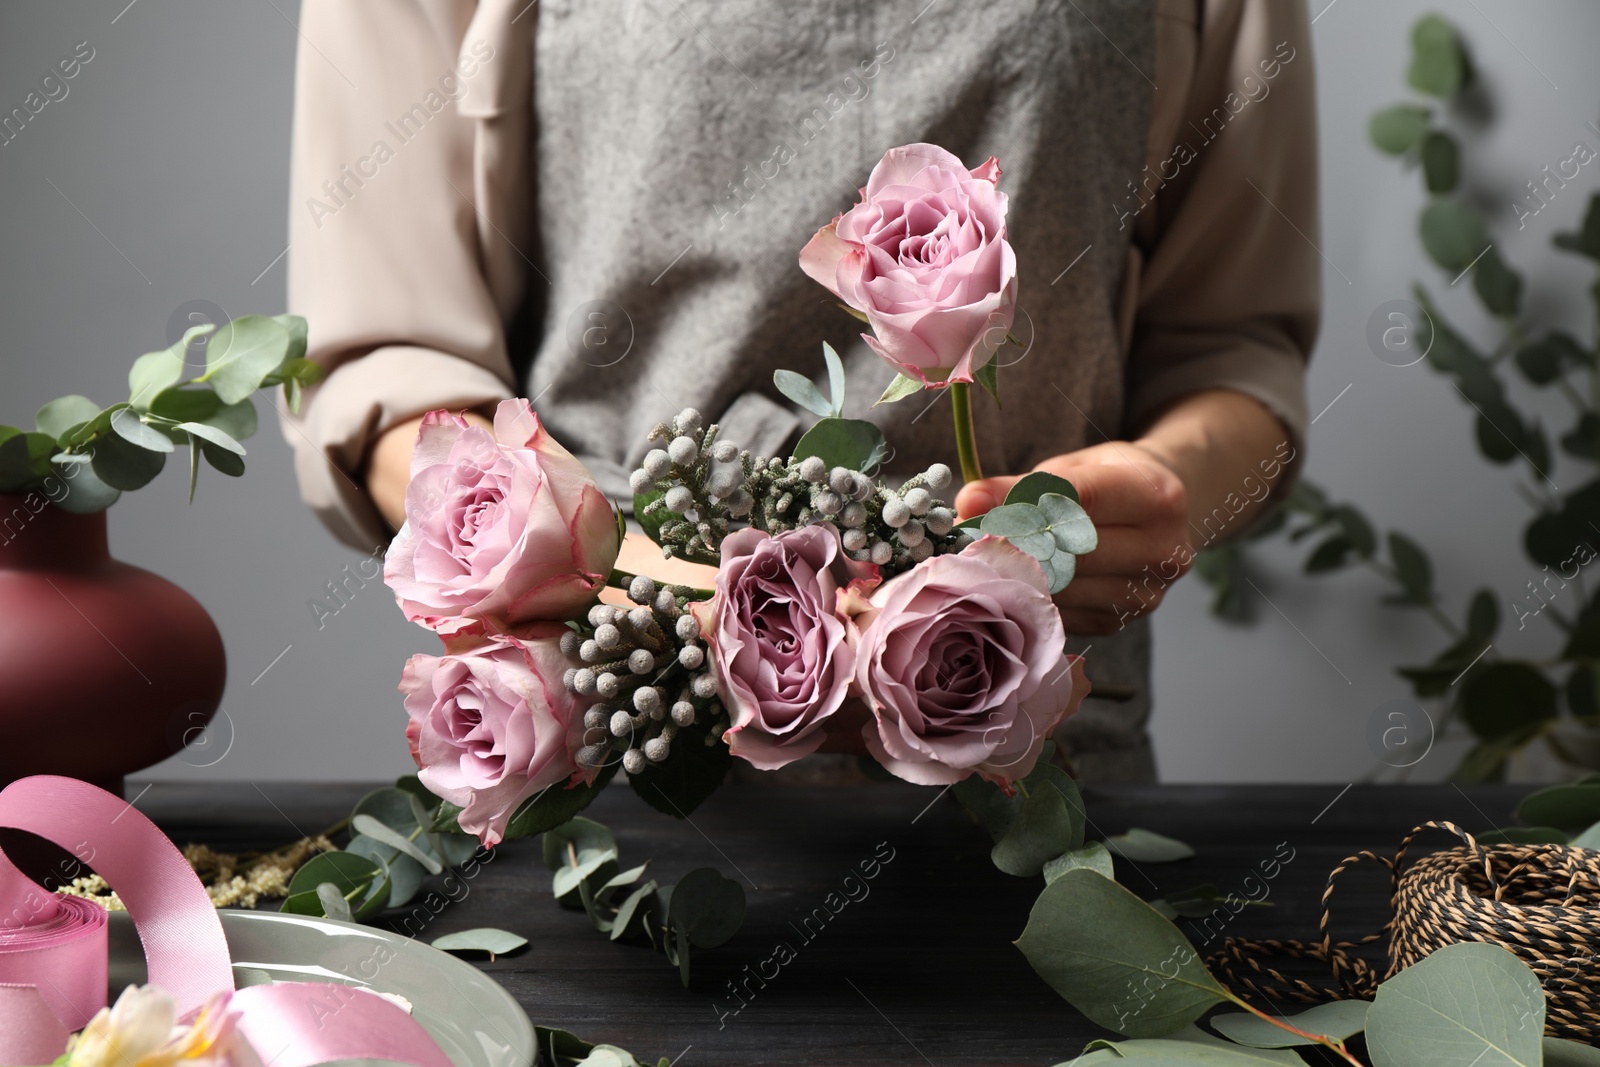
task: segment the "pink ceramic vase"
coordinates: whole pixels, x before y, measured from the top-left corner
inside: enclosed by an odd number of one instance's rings
[[[208,613],[192,596],[160,576],[109,557],[105,512],[83,515],[63,511],[34,494],[0,496],[0,784],[34,773],[70,775],[119,792],[125,775],[166,759],[198,736],[219,706],[225,685],[226,661],[221,637]]]

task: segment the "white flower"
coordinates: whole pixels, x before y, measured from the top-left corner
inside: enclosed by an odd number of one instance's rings
[[[69,1044],[63,1067],[222,1067],[261,1067],[261,1060],[235,1028],[238,1013],[228,1010],[232,992],[217,993],[202,1009],[192,1026],[177,1025],[175,1001],[165,991],[149,985],[142,987],[128,986],[111,1008],[103,1008]]]

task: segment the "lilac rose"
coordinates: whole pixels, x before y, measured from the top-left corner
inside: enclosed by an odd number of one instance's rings
[[[985,535],[958,554],[937,555],[879,587],[870,597],[870,608],[854,620],[861,630],[856,648],[856,681],[875,718],[862,732],[869,751],[892,774],[918,784],[944,786],[976,773],[1007,788],[1033,770],[1045,740],[1088,692],[1076,657],[1064,654],[1065,632],[1038,561],[1003,539]]]
[[[407,732],[422,783],[435,794],[463,808],[458,820],[463,830],[477,835],[487,847],[503,839],[508,820],[522,802],[540,791],[593,776],[595,771],[578,768],[573,755],[581,741],[584,705],[562,685],[562,676],[569,665],[558,645],[563,626],[543,622],[528,628],[526,639],[494,638],[470,650],[437,657],[417,654],[407,663],[400,686],[410,723]]]
[[[903,374],[926,383],[970,382],[1005,340],[1014,318],[1017,284],[1016,259],[1006,235],[1007,196],[996,189],[1000,171],[994,157],[970,171],[950,152],[929,143],[892,148],[874,168],[859,203],[818,232],[799,254],[802,270],[864,316],[873,332],[862,337],[875,352]]]
[[[840,707],[850,690],[855,664],[846,622],[838,613],[838,594],[864,567],[847,560],[833,525],[820,524],[772,535],[750,528],[731,533],[722,543],[715,599],[697,611],[706,627],[722,697],[733,722],[726,734],[733,754],[762,769],[776,769],[814,752],[824,741],[824,724]]]
[[[580,613],[604,585],[621,546],[614,511],[584,466],[547,433],[525,399],[504,400],[496,411],[493,434],[443,410],[425,416],[412,457],[406,500],[406,522],[388,550],[383,573],[406,617],[443,635],[496,633],[529,621],[570,619]]]

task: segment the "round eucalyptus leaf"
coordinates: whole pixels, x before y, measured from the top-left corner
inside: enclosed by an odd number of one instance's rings
[[[1057,552],[1057,541],[1048,531],[1011,536],[1006,539],[1016,547],[1042,563],[1052,558]]]
[[[101,412],[98,404],[88,398],[80,395],[67,395],[48,402],[39,409],[35,417],[35,429],[58,440],[71,429],[92,419]]]
[[[1075,500],[1059,494],[1047,493],[1040,497],[1037,505],[1049,520],[1051,533],[1061,551],[1081,555],[1094,551],[1098,543],[1098,534],[1093,522],[1079,503]]]
[[[244,472],[245,468],[243,460],[238,453],[218,446],[204,439],[201,443],[201,451],[207,461],[213,468],[230,477],[240,477]]]
[[[668,925],[679,932],[696,948],[708,949],[720,946],[733,937],[743,922],[746,910],[746,898],[742,886],[713,868],[699,868],[689,872],[673,886],[668,915]]]
[[[183,356],[187,333],[184,340],[172,348],[145,354],[136,359],[129,371],[128,380],[130,395],[129,402],[135,410],[147,411],[157,395],[173,386],[182,378],[185,367]]]
[[[1033,503],[1004,504],[989,511],[982,518],[980,529],[983,533],[1009,538],[1015,538],[1045,532],[1050,524],[1044,512]]]
[[[1432,115],[1428,109],[1412,105],[1395,105],[1374,114],[1369,122],[1368,135],[1376,147],[1390,155],[1402,155],[1410,151],[1420,143],[1428,131]]]
[[[130,409],[125,408],[114,413],[111,419],[111,429],[120,437],[132,444],[152,452],[169,453],[175,449],[171,439],[158,430],[146,424]]]
[[[55,505],[61,509],[76,514],[88,514],[102,511],[114,504],[121,494],[121,490],[108,485],[93,471],[92,461],[75,463],[58,471],[68,486],[68,491]]]
[[[1049,493],[1065,496],[1075,501],[1079,499],[1075,486],[1068,480],[1058,475],[1044,471],[1033,471],[1019,479],[1007,493],[1003,504],[1026,503],[1035,504],[1042,496]]]
[[[162,452],[148,450],[130,442],[120,435],[112,433],[97,438],[93,447],[92,469],[102,482],[112,488],[125,491],[137,490],[152,481],[162,470],[167,456]]]
[[[1053,882],[1069,871],[1084,868],[1092,870],[1109,879],[1115,879],[1113,857],[1104,844],[1097,841],[1088,843],[1081,848],[1066,852],[1044,864],[1042,871],[1047,883]]]
[[[1052,596],[1060,592],[1069,585],[1075,575],[1076,555],[1058,552],[1048,559],[1041,561],[1049,591]]]
[[[224,431],[203,423],[183,422],[176,425],[174,429],[180,430],[227,451],[243,457],[246,453],[244,447],[230,435]]]
[[[1455,189],[1458,178],[1458,146],[1454,137],[1444,131],[1430,130],[1421,141],[1420,155],[1426,184],[1429,192],[1439,196]]]
[[[1019,877],[1029,877],[1039,874],[1047,863],[1072,848],[1075,827],[1072,814],[1062,793],[1049,783],[1040,783],[1029,791],[1015,820],[991,852],[992,863],[1001,871]]]
[[[233,404],[242,401],[260,388],[264,379],[275,371],[288,355],[294,340],[285,326],[267,317],[245,316],[222,325],[207,345],[207,370],[204,376],[225,404]]]
[[[1428,14],[1414,25],[1412,33],[1412,59],[1407,74],[1407,81],[1414,89],[1442,98],[1451,97],[1461,86],[1467,74],[1466,60],[1454,28],[1439,15]]]
[[[1533,972],[1505,948],[1484,943],[1468,942],[1445,946],[1381,984],[1367,1017],[1366,1040],[1374,1067],[1460,1067],[1483,1058],[1512,1067],[1538,1067],[1542,1062],[1542,1039],[1546,1008],[1543,990]]]
[[[1482,253],[1489,243],[1482,216],[1477,209],[1458,199],[1436,199],[1423,211],[1420,222],[1421,239],[1428,254],[1438,265],[1450,271],[1462,271]]]
[[[1039,975],[1080,1012],[1099,1025],[1131,1037],[1161,1037],[1188,1025],[1226,997],[1222,988],[1204,966],[1192,946],[1175,926],[1122,886],[1089,868],[1068,871],[1046,886],[1034,904],[1026,927],[1016,944]]]

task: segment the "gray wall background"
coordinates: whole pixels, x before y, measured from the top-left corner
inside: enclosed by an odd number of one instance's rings
[[[171,315],[189,301],[208,301],[232,316],[283,310],[289,120],[298,13],[292,0],[106,0],[48,3],[36,0],[0,12],[0,112],[10,112],[79,41],[92,45],[95,57],[14,141],[0,148],[0,309],[3,421],[24,422],[42,401],[74,391],[108,402],[124,396],[126,367],[138,353],[163,345]],[[1483,583],[1502,595],[1502,650],[1532,649],[1541,617],[1519,635],[1510,602],[1537,573],[1518,548],[1525,511],[1511,485],[1523,474],[1483,464],[1471,444],[1471,412],[1444,380],[1420,366],[1398,370],[1375,359],[1364,338],[1370,313],[1424,279],[1455,322],[1487,330],[1465,281],[1455,287],[1422,257],[1414,235],[1421,181],[1366,146],[1365,125],[1371,111],[1409,95],[1402,81],[1410,23],[1436,9],[1464,30],[1496,105],[1492,130],[1473,137],[1465,159],[1493,217],[1501,254],[1527,274],[1529,311],[1554,316],[1586,340],[1592,328],[1582,295],[1593,273],[1549,248],[1550,233],[1576,227],[1600,169],[1593,164],[1519,233],[1509,206],[1518,187],[1569,154],[1576,139],[1599,147],[1600,75],[1591,47],[1600,37],[1600,7],[1580,0],[1453,0],[1433,5],[1385,0],[1311,0],[1320,103],[1326,315],[1308,389],[1314,414],[1307,474],[1429,546],[1452,614]],[[433,639],[402,621],[381,583],[370,583],[320,626],[307,602],[363,558],[334,542],[299,504],[286,445],[266,417],[240,483],[206,471],[193,506],[173,471],[111,511],[113,553],[182,583],[212,611],[228,646],[230,678],[223,711],[207,743],[146,773],[157,778],[315,779],[388,777],[409,768],[395,687],[403,660]],[[1179,583],[1156,618],[1155,736],[1163,777],[1176,781],[1349,781],[1373,767],[1366,722],[1380,703],[1407,693],[1391,668],[1432,655],[1442,644],[1424,617],[1378,608],[1379,582],[1359,572],[1319,581],[1298,576],[1294,555],[1276,547],[1258,554],[1259,620],[1252,628],[1225,628],[1206,613],[1209,590],[1192,577]],[[1452,753],[1443,745],[1417,768],[1418,779],[1445,774]],[[1523,404],[1563,429],[1569,416],[1531,403]],[[1582,477],[1570,461],[1555,472],[1562,489]]]

